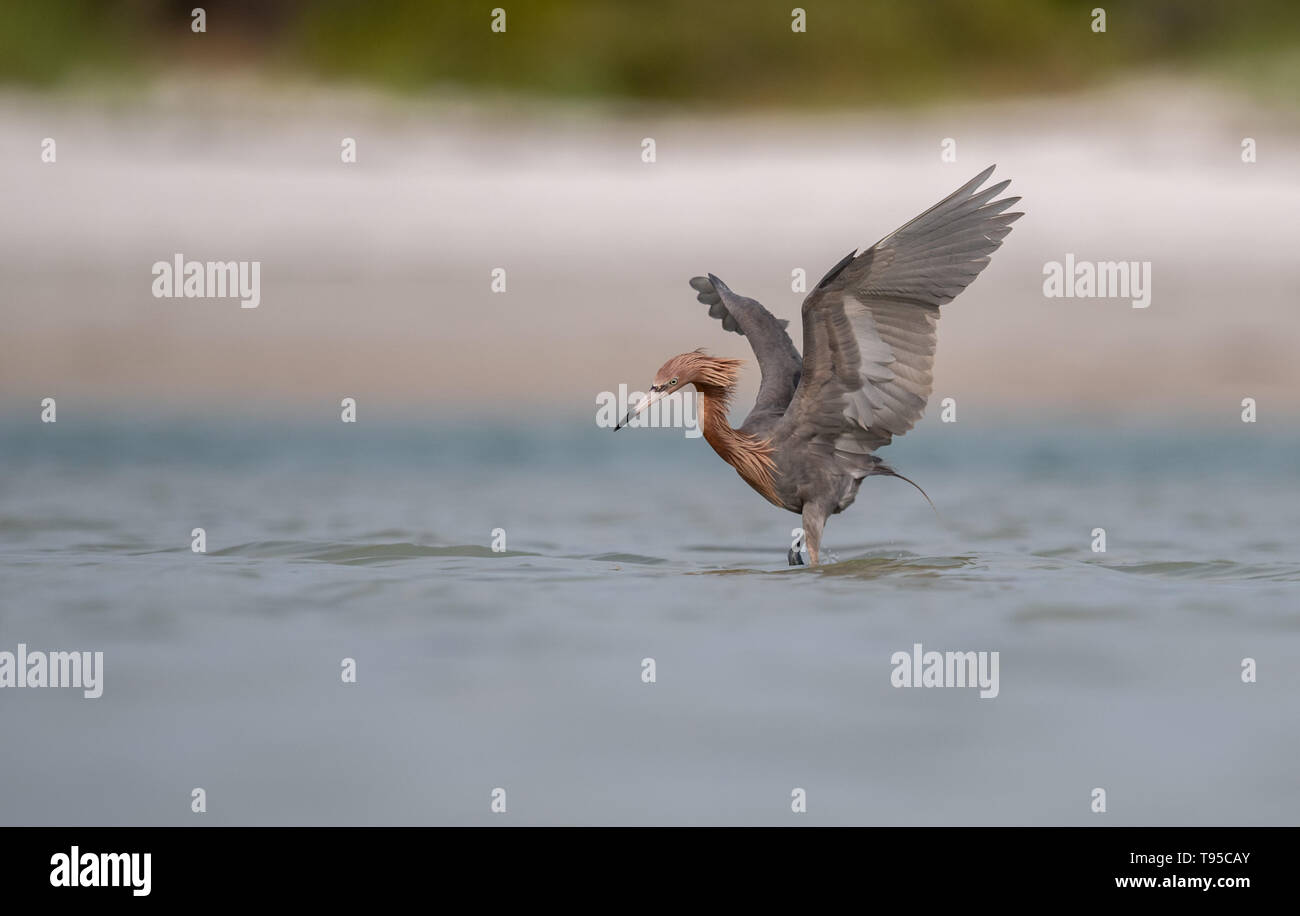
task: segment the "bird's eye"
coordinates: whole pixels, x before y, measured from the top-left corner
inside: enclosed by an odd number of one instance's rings
[[[671,379],[669,383],[670,386],[675,386],[678,382],[678,378],[674,377],[676,378]]]

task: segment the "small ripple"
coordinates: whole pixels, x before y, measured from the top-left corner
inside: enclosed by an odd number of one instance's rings
[[[270,540],[247,543],[209,552],[211,556],[227,556],[263,559],[294,559],[346,565],[367,565],[405,560],[439,557],[471,557],[492,559],[509,557],[538,556],[534,553],[519,551],[506,551],[496,552],[482,545],[427,546],[407,542],[371,544],[330,543]]]
[[[12,516],[0,516],[0,534],[9,533],[17,533],[22,534],[42,532],[75,531],[109,531],[115,528],[116,524],[110,521],[69,517],[53,517],[37,519]]]
[[[888,555],[863,556],[836,561],[827,561],[817,567],[782,567],[777,569],[731,568],[699,571],[700,575],[724,575],[747,574],[780,575],[811,573],[826,577],[842,577],[870,580],[892,577],[939,577],[954,570],[971,569],[978,565],[977,559],[971,556],[929,557],[895,553]]]
[[[843,577],[871,580],[893,576],[916,577],[938,577],[954,570],[971,569],[977,565],[976,557],[969,556],[937,557],[923,557],[910,555],[896,556],[871,556],[852,558],[818,567],[822,576]]]
[[[584,556],[570,557],[574,559],[588,559],[593,561],[602,562],[625,563],[643,565],[661,565],[669,562],[663,558],[626,553],[614,552],[591,556]]]
[[[1032,605],[1013,612],[1010,619],[1016,623],[1057,622],[1093,622],[1131,619],[1139,616],[1130,610],[1103,608],[1096,608],[1068,605]]]
[[[1111,570],[1132,574],[1171,579],[1193,579],[1215,581],[1300,581],[1300,566],[1293,564],[1247,564],[1224,560],[1197,562],[1169,561],[1128,564],[1104,563],[1093,563]]]

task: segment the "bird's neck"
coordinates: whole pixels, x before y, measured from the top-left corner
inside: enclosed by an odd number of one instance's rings
[[[696,388],[699,394],[700,427],[705,439],[720,457],[734,467],[742,478],[769,501],[779,506],[781,502],[775,491],[774,480],[776,466],[771,456],[771,448],[768,440],[761,440],[732,428],[727,421],[727,411],[734,389],[730,387],[697,384]]]

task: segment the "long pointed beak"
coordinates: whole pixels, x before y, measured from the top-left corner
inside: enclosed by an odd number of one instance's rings
[[[667,389],[663,390],[650,392],[643,396],[635,406],[629,410],[628,414],[614,427],[615,431],[627,426],[631,419],[659,400],[667,394]]]

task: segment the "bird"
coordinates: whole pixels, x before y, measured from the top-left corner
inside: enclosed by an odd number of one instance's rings
[[[981,273],[1023,212],[1007,212],[1021,197],[997,197],[1011,184],[1008,179],[983,188],[996,166],[990,166],[946,198],[861,252],[855,248],[831,268],[801,303],[804,354],[798,352],[787,330],[789,321],[778,319],[756,300],[735,293],[714,274],[690,279],[690,285],[724,329],[747,337],[762,376],[755,404],[740,428],[731,428],[727,416],[744,361],[710,355],[701,349],[671,357],[657,372],[649,389],[614,428],[622,428],[657,400],[693,385],[697,393],[700,430],[708,443],[750,486],[772,504],[801,516],[803,539],[811,565],[817,567],[825,522],[852,504],[865,477],[892,475],[926,492],[883,461],[875,452],[911,429],[922,416],[932,389],[939,307],[953,300]],[[790,566],[804,565],[797,540],[787,555]]]

